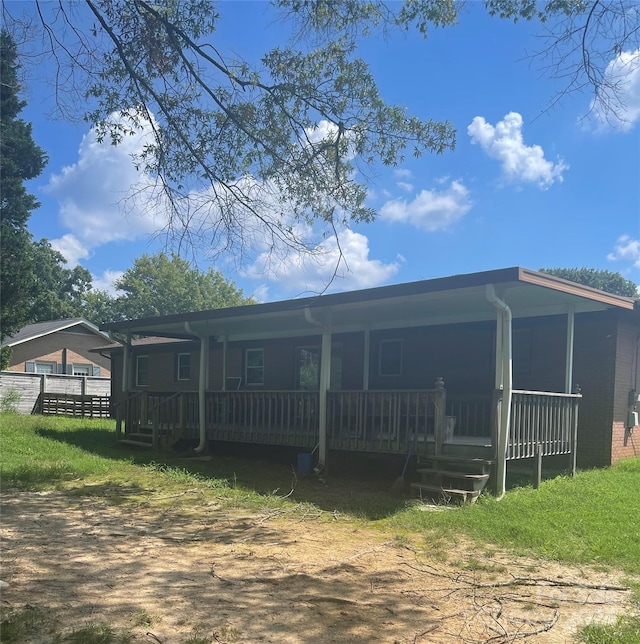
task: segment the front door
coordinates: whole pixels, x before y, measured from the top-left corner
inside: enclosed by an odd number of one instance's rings
[[[309,346],[296,348],[296,388],[303,390],[319,390],[321,351],[320,346]],[[332,353],[330,383],[330,390],[340,390],[342,379],[342,349],[341,344],[332,344]]]

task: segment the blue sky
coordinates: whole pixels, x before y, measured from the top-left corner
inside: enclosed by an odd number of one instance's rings
[[[551,109],[546,108],[562,89],[561,83],[545,75],[528,54],[540,46],[536,25],[511,23],[487,17],[479,4],[470,3],[457,27],[432,31],[427,41],[415,34],[369,39],[357,53],[369,62],[384,99],[407,107],[417,117],[449,120],[457,129],[457,146],[454,152],[408,160],[396,168],[375,168],[368,179],[369,203],[379,213],[376,222],[341,231],[341,243],[347,263],[329,290],[347,290],[518,265],[529,268],[586,266],[617,271],[640,284],[640,65],[610,61],[624,71],[624,105],[619,109],[624,121],[606,122],[590,107],[592,98],[586,93],[569,94]],[[29,222],[35,238],[45,237],[68,258],[70,265],[78,263],[92,271],[95,286],[106,288],[143,253],[156,252],[163,244],[155,235],[163,216],[142,216],[130,202],[126,213],[121,201],[136,176],[128,155],[140,144],[133,136],[121,149],[97,142],[89,127],[51,120],[51,91],[42,78],[50,72],[45,64],[25,85],[26,108],[21,116],[33,123],[35,141],[47,151],[50,159],[44,173],[28,186],[42,203]],[[281,299],[320,290],[333,270],[334,251],[327,241],[325,260],[316,263],[292,256],[272,275],[257,263],[239,267],[221,258],[215,266],[260,301]],[[281,40],[283,31],[260,2],[221,2],[216,45],[252,59]],[[206,258],[200,257],[199,267],[208,268]]]

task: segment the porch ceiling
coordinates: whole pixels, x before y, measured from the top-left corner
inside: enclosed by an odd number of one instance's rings
[[[341,293],[288,301],[122,322],[105,325],[103,329],[136,334],[183,338],[192,337],[194,333],[232,340],[272,338],[290,336],[318,335],[324,327],[335,333],[353,331],[491,320],[496,318],[496,309],[486,298],[486,285],[493,284],[497,294],[510,306],[514,318],[595,311],[610,308],[634,309],[634,301],[578,285],[540,273],[519,268],[512,268],[345,293]]]

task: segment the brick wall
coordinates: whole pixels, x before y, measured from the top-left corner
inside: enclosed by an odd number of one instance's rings
[[[62,365],[65,361],[64,354],[66,348],[66,364],[87,364],[100,366],[100,377],[111,377],[111,364],[110,360],[96,353],[89,352],[89,349],[108,343],[100,336],[59,331],[20,344],[12,348],[9,371],[20,372],[26,372],[26,362],[35,360],[55,362]]]
[[[629,431],[627,427],[627,415],[633,408],[629,403],[629,392],[633,389],[637,390],[640,385],[640,377],[638,361],[639,349],[638,343],[640,338],[638,324],[629,316],[620,316],[617,328],[616,363],[613,414],[613,424],[611,458],[612,464],[622,459],[640,455],[640,427],[636,426]],[[640,412],[640,404],[635,408]]]

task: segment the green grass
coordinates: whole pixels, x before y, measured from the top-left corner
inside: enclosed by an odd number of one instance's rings
[[[640,573],[640,500],[638,485],[640,481],[640,459],[631,459],[608,469],[581,471],[574,477],[559,477],[543,482],[538,490],[529,487],[510,490],[502,501],[483,495],[475,505],[448,512],[421,512],[413,507],[397,514],[384,522],[389,526],[434,535],[465,533],[478,540],[513,549],[518,552],[564,562],[618,567],[632,574]]]
[[[2,456],[1,469],[2,487],[34,490],[52,488],[77,488],[77,494],[109,495],[114,501],[135,500],[155,492],[174,492],[192,488],[214,496],[217,502],[240,507],[264,508],[285,507],[295,504],[335,513],[392,530],[398,535],[422,533],[428,541],[442,545],[462,533],[487,544],[512,548],[518,552],[569,563],[619,567],[631,574],[640,574],[640,496],[637,490],[640,479],[640,459],[627,460],[609,469],[581,471],[574,477],[562,476],[543,482],[539,489],[525,487],[512,489],[501,502],[484,495],[474,505],[446,512],[423,512],[387,494],[389,481],[380,482],[332,479],[325,485],[314,477],[296,480],[289,465],[218,456],[207,462],[187,460],[146,451],[127,450],[115,444],[114,421],[13,415],[0,415],[0,445]]]
[[[229,507],[299,511],[302,516],[331,516],[393,532],[397,543],[423,536],[426,551],[436,557],[447,558],[458,534],[473,538],[487,549],[508,548],[519,554],[606,569],[612,566],[633,575],[640,574],[640,497],[637,490],[640,479],[640,458],[624,461],[612,468],[579,472],[575,477],[562,476],[544,481],[539,489],[524,487],[512,489],[501,502],[483,495],[475,505],[439,512],[424,511],[388,494],[390,481],[354,480],[331,477],[326,484],[315,476],[297,479],[288,465],[217,456],[208,461],[188,460],[193,453],[169,456],[144,450],[132,450],[116,445],[113,421],[0,414],[0,478],[3,490],[66,489],[70,494],[103,496],[113,503],[136,503],[166,494],[172,504],[194,505],[194,497],[185,492],[197,492],[200,502]],[[580,631],[579,640],[587,644],[640,641],[640,618],[636,613],[622,617],[613,625],[591,624]],[[19,642],[26,631],[54,632],[58,629],[46,617],[25,609],[2,623],[0,641]],[[130,633],[115,633],[102,624],[89,624],[84,629],[65,634],[61,642],[130,642]],[[487,564],[471,559],[460,566],[474,570]],[[630,580],[636,604],[640,602],[640,583]],[[145,623],[152,617],[141,613],[133,618]]]

